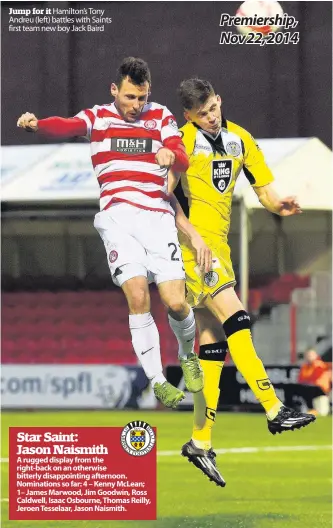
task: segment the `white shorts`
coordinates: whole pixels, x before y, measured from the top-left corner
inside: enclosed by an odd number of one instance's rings
[[[137,276],[145,276],[151,282],[160,283],[172,280],[185,280],[185,274],[175,221],[172,214],[140,209],[127,204],[116,204],[106,211],[99,212],[95,216],[94,225],[103,240],[107,255],[108,263],[114,285],[121,286],[128,280]]]

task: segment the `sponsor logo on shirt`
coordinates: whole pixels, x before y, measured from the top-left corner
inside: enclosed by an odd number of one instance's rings
[[[210,145],[198,144],[196,144],[194,150],[193,154],[195,155],[199,153],[199,152],[203,150],[208,152],[209,153],[213,152],[212,151],[212,149]]]
[[[168,125],[175,129],[179,129],[178,128],[176,121],[174,119],[170,117],[168,121]]]
[[[225,160],[212,160],[212,181],[215,188],[222,194],[226,192],[232,179],[232,165],[233,161],[229,159]]]
[[[152,138],[111,138],[111,150],[113,151],[125,153],[130,154],[135,154],[152,152]]]

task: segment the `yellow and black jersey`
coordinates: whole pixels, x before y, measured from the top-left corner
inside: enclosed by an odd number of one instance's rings
[[[187,123],[180,129],[182,137],[190,162],[189,170],[180,177],[185,196],[189,199],[190,221],[204,238],[213,241],[226,241],[230,225],[231,206],[234,187],[238,176],[242,168],[252,187],[260,187],[268,184],[274,180],[273,176],[265,161],[262,153],[251,134],[241,127],[232,122],[223,119],[221,132],[216,139],[192,123]]]

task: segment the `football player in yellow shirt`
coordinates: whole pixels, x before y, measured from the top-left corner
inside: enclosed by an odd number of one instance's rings
[[[221,111],[222,101],[208,81],[197,79],[188,79],[181,83],[179,94],[187,123],[180,129],[190,163],[186,174],[181,174],[181,184],[189,203],[189,221],[185,216],[178,202],[174,202],[177,214],[176,220],[179,231],[186,276],[189,303],[195,310],[195,316],[200,338],[200,362],[204,372],[204,390],[194,395],[194,423],[192,437],[182,448],[182,454],[219,486],[224,486],[225,482],[216,465],[214,452],[211,445],[211,431],[215,420],[219,394],[220,376],[228,348],[237,368],[243,376],[266,412],[269,431],[273,434],[304,427],[315,419],[312,414],[302,414],[284,406],[277,397],[263,365],[254,348],[250,328],[250,318],[233,289],[236,283],[227,239],[229,230],[233,190],[239,173],[243,170],[260,202],[269,212],[284,216],[299,214],[301,210],[295,197],[280,198],[272,186],[274,178],[264,159],[263,155],[252,136],[243,128],[225,119]],[[198,266],[196,253],[188,240],[194,227],[212,252],[211,263],[207,263],[207,253],[202,261],[205,268]],[[177,175],[170,173],[170,190],[177,185]]]

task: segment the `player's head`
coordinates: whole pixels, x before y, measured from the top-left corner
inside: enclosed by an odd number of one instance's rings
[[[147,100],[150,93],[151,81],[151,75],[147,63],[139,58],[129,57],[124,59],[118,69],[116,81],[111,86],[111,93],[114,97],[116,106],[119,112],[125,121],[132,122],[136,121],[139,117]]]
[[[312,363],[319,357],[317,352],[316,351],[312,346],[305,351],[304,357],[306,362],[310,364]]]
[[[221,115],[221,106],[222,102],[220,96],[215,94],[214,90],[209,81],[203,80],[197,78],[193,78],[182,81],[178,91],[184,111],[185,119],[194,123],[207,132],[213,135],[218,133],[221,127],[222,118]]]

